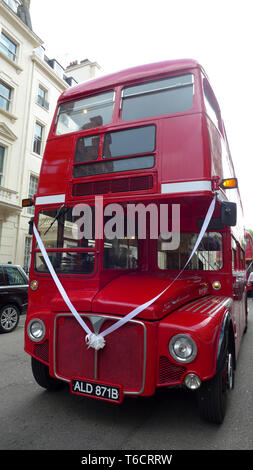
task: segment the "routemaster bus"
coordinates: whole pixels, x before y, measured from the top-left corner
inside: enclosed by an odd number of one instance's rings
[[[204,69],[196,61],[187,59],[143,65],[79,84],[65,91],[59,99],[45,149],[37,192],[33,200],[25,200],[23,205],[34,204],[35,211],[31,226],[34,233],[31,260],[28,309],[25,330],[25,350],[31,357],[32,372],[39,385],[49,390],[58,389],[67,384],[71,393],[120,404],[123,399],[155,395],[158,388],[183,387],[196,392],[201,418],[220,424],[225,417],[227,396],[234,385],[234,374],[241,341],[247,326],[245,243],[241,200],[219,105]]]

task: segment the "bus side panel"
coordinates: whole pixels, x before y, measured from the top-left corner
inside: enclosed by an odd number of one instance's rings
[[[67,194],[69,182],[70,175],[69,173],[72,162],[72,158],[69,157],[74,154],[74,138],[67,135],[66,136],[48,140],[43,159],[40,175],[37,196],[41,196],[59,194]]]
[[[227,310],[227,306],[223,306],[219,307],[213,312],[213,304],[211,299],[209,309],[211,313],[192,312],[188,312],[186,307],[186,311],[183,309],[174,312],[161,322],[159,326],[159,352],[160,356],[167,357],[171,364],[175,366],[182,365],[185,369],[184,375],[191,373],[197,374],[202,380],[207,380],[214,376],[216,371],[216,366],[219,337],[224,317]],[[169,343],[172,337],[180,333],[190,335],[197,345],[197,356],[191,363],[180,363],[175,361],[171,356],[169,352]],[[227,305],[229,302],[229,298],[227,298]],[[226,299],[224,296],[221,300]]]
[[[161,165],[161,183],[169,182],[211,179],[211,171],[209,154],[203,122],[204,118],[201,113],[183,116],[171,119],[163,120],[160,131],[162,135],[161,142],[161,148],[159,149]]]

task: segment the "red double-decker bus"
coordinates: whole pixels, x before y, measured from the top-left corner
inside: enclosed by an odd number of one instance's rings
[[[220,424],[225,416],[227,392],[234,387],[234,372],[240,345],[247,323],[245,259],[245,245],[241,201],[219,106],[204,69],[195,60],[177,60],[141,66],[89,81],[67,90],[60,96],[44,154],[37,193],[33,201],[23,203],[35,205],[33,246],[31,260],[29,297],[25,338],[25,351],[32,356],[32,370],[36,381],[45,389],[56,389],[68,383],[72,393],[119,403],[126,397],[152,396],[159,387],[185,387],[197,392],[201,417]]]

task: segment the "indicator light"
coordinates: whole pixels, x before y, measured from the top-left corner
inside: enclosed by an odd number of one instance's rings
[[[226,178],[228,179],[223,179],[220,184],[220,187],[224,189],[229,189],[236,188],[238,187],[238,183],[237,178]]]
[[[221,288],[221,283],[218,281],[214,281],[212,284],[213,289],[218,290]]]
[[[28,207],[33,206],[33,200],[30,198],[26,198],[28,199],[23,199],[22,202],[22,207]]]
[[[193,374],[187,374],[184,379],[184,383],[188,389],[195,390],[199,388],[201,384],[201,380],[197,375],[192,373]]]
[[[35,280],[33,280],[30,284],[31,289],[35,291],[36,289],[37,291],[38,286],[38,282]]]

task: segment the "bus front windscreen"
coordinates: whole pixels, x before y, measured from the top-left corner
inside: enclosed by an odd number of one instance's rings
[[[87,223],[87,228],[83,227],[83,218],[73,215],[73,208],[63,207],[56,209],[49,209],[41,210],[38,217],[37,228],[43,243],[46,249],[51,262],[56,272],[62,274],[90,274],[94,271],[95,265],[95,251],[96,243],[93,231],[93,226],[89,226],[89,222],[95,218],[91,215],[91,219]],[[45,261],[36,244],[35,259],[35,268],[37,272],[43,273],[47,273],[48,271]]]

